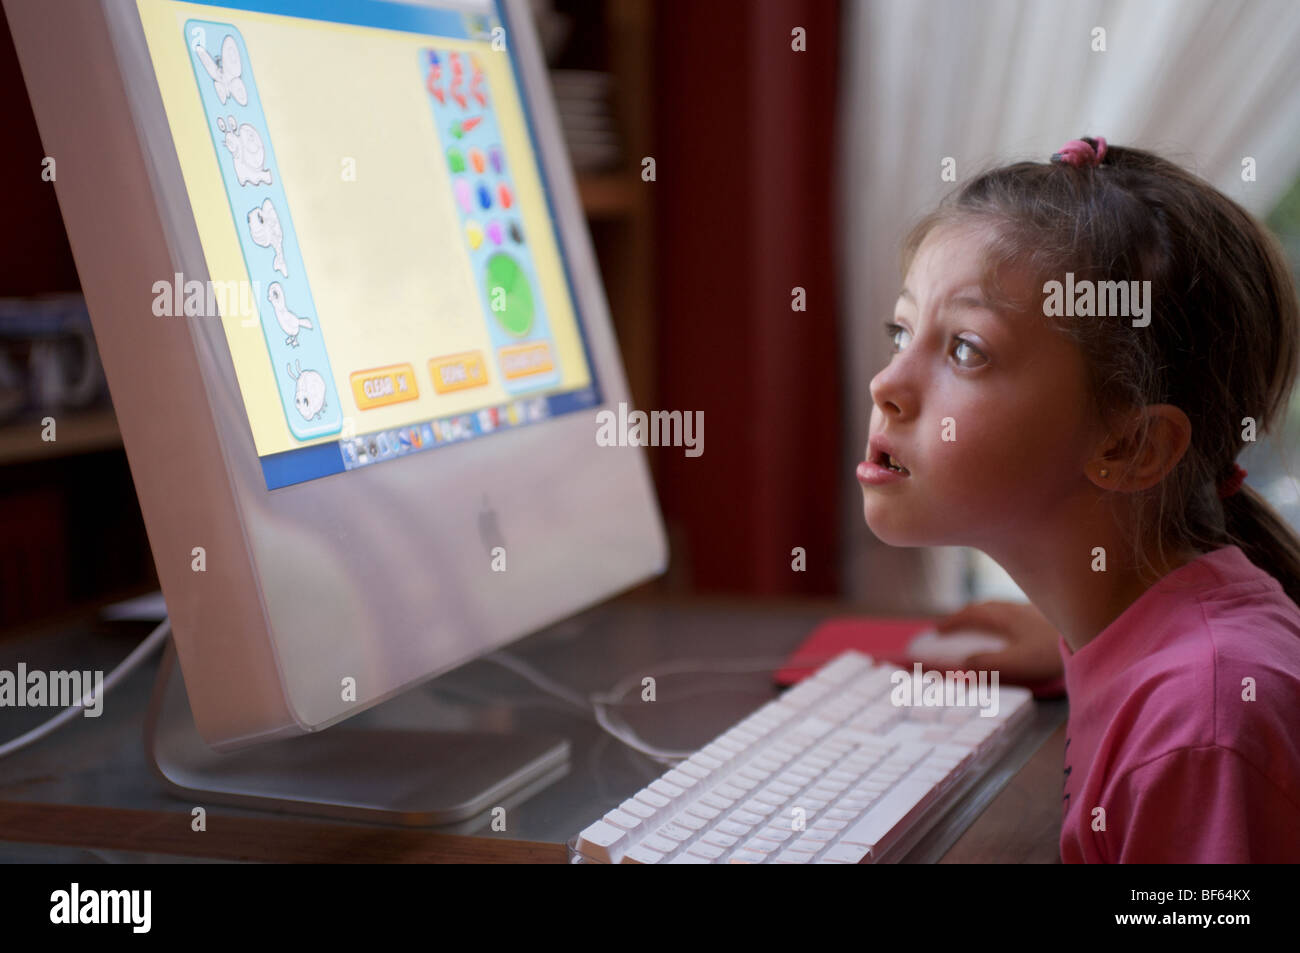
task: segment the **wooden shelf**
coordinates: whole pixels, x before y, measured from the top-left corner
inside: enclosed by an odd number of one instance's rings
[[[115,415],[110,408],[88,411],[64,411],[48,414],[56,419],[56,440],[42,441],[41,418],[28,418],[0,426],[0,465],[29,462],[103,450],[121,446],[122,442]]]
[[[585,174],[579,177],[578,185],[582,206],[589,219],[612,219],[636,214],[639,210],[636,186],[638,182],[628,173],[612,172],[599,174]]]

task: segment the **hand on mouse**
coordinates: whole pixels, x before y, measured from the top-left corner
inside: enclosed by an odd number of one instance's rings
[[[934,629],[940,634],[961,630],[986,632],[1003,638],[1009,643],[1001,651],[974,654],[965,661],[970,669],[999,670],[1001,678],[1024,684],[1050,680],[1063,674],[1063,665],[1059,653],[1057,629],[1031,604],[997,601],[986,601],[969,605],[935,622]]]

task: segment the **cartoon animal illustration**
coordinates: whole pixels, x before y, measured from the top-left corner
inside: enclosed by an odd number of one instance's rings
[[[269,169],[264,168],[266,156],[265,148],[261,136],[254,127],[246,123],[238,125],[231,114],[224,120],[219,116],[217,122],[220,131],[224,133],[224,144],[233,157],[235,172],[240,185],[253,184],[270,184],[273,178]]]
[[[271,200],[267,198],[260,207],[253,208],[248,214],[247,219],[251,237],[255,244],[261,247],[271,247],[274,251],[273,268],[288,278],[288,274],[283,253],[283,232],[277,212]]]
[[[285,364],[290,377],[296,381],[295,405],[305,420],[318,419],[323,413],[326,405],[325,396],[326,389],[324,379],[319,372],[312,370],[301,370],[300,361],[295,361],[294,366]]]
[[[214,59],[204,46],[196,46],[195,50],[205,70],[213,81],[216,93],[222,106],[232,97],[241,107],[248,104],[246,87],[242,79],[242,65],[234,39],[231,35],[226,35],[222,43],[220,56]]]
[[[310,319],[298,316],[288,309],[283,289],[279,282],[272,282],[268,289],[268,298],[273,307],[278,324],[287,335],[285,343],[296,347],[300,346],[297,339],[300,329],[315,329]]]

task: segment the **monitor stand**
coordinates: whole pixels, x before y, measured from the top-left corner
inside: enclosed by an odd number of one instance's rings
[[[217,752],[204,742],[195,725],[172,643],[168,638],[144,726],[147,758],[171,792],[200,806],[213,801],[258,809],[310,814],[401,826],[459,825],[454,832],[477,830],[493,817],[495,807],[509,809],[568,773],[569,741],[558,736],[472,732],[331,728],[320,732],[227,753]]]

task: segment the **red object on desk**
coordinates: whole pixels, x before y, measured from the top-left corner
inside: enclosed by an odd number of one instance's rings
[[[905,651],[914,636],[934,625],[933,618],[898,618],[842,617],[827,620],[818,626],[802,644],[787,658],[784,666],[775,675],[776,683],[783,686],[795,684],[844,651],[852,649],[868,654],[878,661],[910,667],[915,660]],[[1054,698],[1064,695],[1065,689],[1063,676],[1046,681],[1026,685],[1036,698]]]

